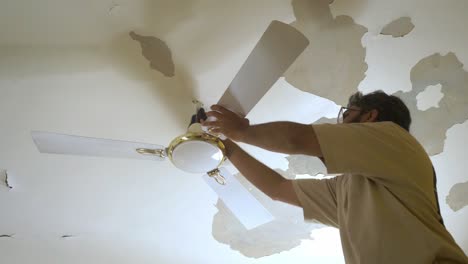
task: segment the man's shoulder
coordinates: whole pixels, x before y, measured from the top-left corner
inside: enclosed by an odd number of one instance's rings
[[[330,132],[336,131],[337,132],[356,132],[361,135],[368,133],[373,134],[381,134],[400,135],[404,137],[413,137],[410,133],[397,124],[393,122],[389,121],[382,121],[380,122],[353,123],[337,124],[313,124],[314,129],[319,131]]]
[[[366,127],[378,129],[393,129],[398,130],[401,132],[408,133],[408,131],[407,131],[397,124],[391,121],[380,121],[376,122],[372,122],[356,123],[348,124],[351,125]]]

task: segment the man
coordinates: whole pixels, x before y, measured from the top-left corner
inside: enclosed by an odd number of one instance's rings
[[[207,116],[215,117],[216,121],[202,122],[213,133],[222,133],[228,138],[225,142],[228,158],[248,180],[272,199],[282,201],[303,208],[305,219],[311,219],[339,228],[346,263],[399,263],[423,264],[430,263],[468,263],[468,259],[444,226],[439,212],[435,182],[435,174],[430,160],[424,149],[408,132],[411,121],[409,110],[399,98],[378,91],[367,95],[357,93],[351,96],[347,107],[342,108],[339,115],[340,124],[307,125],[289,122],[277,122],[255,125],[250,125],[248,120],[218,105],[213,106]],[[250,156],[232,141],[243,142],[272,151],[290,154],[303,154],[318,157],[324,162],[329,173],[339,173],[344,175],[324,180],[309,179],[295,180],[288,180]]]

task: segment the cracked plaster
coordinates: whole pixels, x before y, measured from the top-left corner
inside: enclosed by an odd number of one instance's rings
[[[1,170],[0,168],[0,179],[2,183],[5,187],[9,189],[13,189],[13,187],[11,183],[11,179],[8,177],[10,176],[7,170]]]
[[[59,238],[64,239],[69,239],[76,238],[76,236],[74,235],[67,234],[63,235]]]

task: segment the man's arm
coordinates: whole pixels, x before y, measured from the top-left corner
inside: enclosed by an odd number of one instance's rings
[[[246,129],[240,142],[254,145],[267,150],[277,152],[289,154],[302,154],[311,156],[322,157],[321,149],[314,130],[312,126],[308,125],[291,122],[273,122],[271,123],[267,123],[250,126]]]
[[[280,201],[294,205],[301,206],[292,185],[292,180],[286,179],[276,172],[255,159],[243,150],[236,144],[230,140],[225,140],[224,143],[227,150],[227,156],[229,159],[242,175],[265,194],[274,200]]]
[[[210,127],[210,131],[214,133],[220,133],[235,141],[242,142],[262,148],[267,150],[289,154],[301,154],[319,157],[322,157],[322,152],[312,125],[308,125],[290,122],[274,122],[251,126],[248,120],[218,105],[213,105],[211,111],[207,113],[207,116],[215,117],[217,121],[211,121],[203,122],[203,125]]]

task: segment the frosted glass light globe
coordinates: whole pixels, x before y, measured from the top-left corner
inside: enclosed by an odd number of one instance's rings
[[[207,173],[207,172],[217,168],[223,160],[224,155],[220,149],[214,145],[207,142],[194,140],[192,141],[188,141],[181,143],[174,148],[172,152],[172,161],[176,167],[184,171],[192,173]]]

